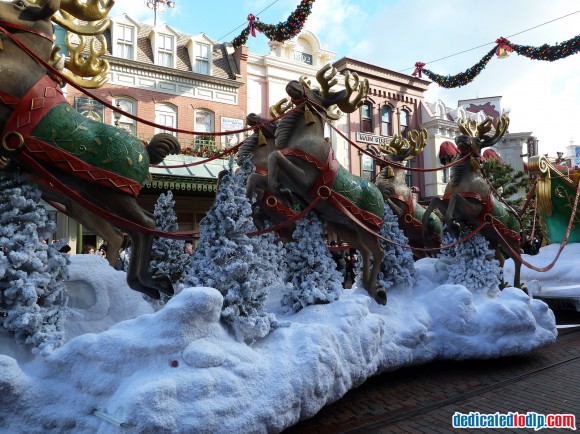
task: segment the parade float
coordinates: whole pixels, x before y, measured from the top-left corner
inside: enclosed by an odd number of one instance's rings
[[[145,148],[126,133],[79,118],[61,97],[62,85],[98,84],[106,74],[106,64],[99,62],[96,49],[78,65],[63,63],[52,46],[52,18],[73,30],[81,30],[71,17],[80,18],[97,32],[105,27],[110,3],[47,0],[38,5],[26,1],[0,2],[0,30],[3,36],[0,54],[2,149],[1,186],[6,198],[0,205],[0,271],[2,278],[0,359],[0,429],[9,432],[278,432],[312,415],[373,375],[435,360],[483,359],[525,354],[555,342],[557,333],[553,311],[518,287],[501,288],[502,268],[490,243],[505,249],[505,255],[517,248],[515,230],[492,205],[490,191],[478,189],[486,180],[478,175],[474,190],[463,190],[459,181],[441,205],[445,211],[447,226],[455,228],[455,238],[444,235],[437,246],[412,248],[442,250],[438,256],[414,261],[408,241],[398,224],[399,218],[376,185],[351,175],[339,165],[324,137],[324,123],[341,111],[354,112],[367,94],[368,82],[346,75],[343,90],[332,90],[337,72],[330,65],[319,71],[319,89],[300,79],[287,83],[288,103],[276,127],[274,149],[268,156],[268,173],[258,173],[246,158],[222,177],[216,200],[200,226],[200,243],[173,296],[152,310],[150,301],[174,294],[173,284],[150,269],[152,237],[184,238],[185,234],[160,230],[134,200],[149,167],[179,147],[173,139],[163,136]],[[41,194],[49,194],[52,200],[71,201],[130,234],[136,247],[127,272],[113,270],[103,258],[82,256],[65,259],[41,241],[51,224],[35,225],[46,212],[35,208]],[[335,286],[338,278],[322,236],[323,224],[333,227],[364,256],[360,276],[350,290]],[[261,177],[263,189],[281,202],[295,200],[299,208],[283,222],[257,231],[247,186],[247,179]],[[477,174],[481,147],[501,138],[506,119],[490,134],[490,120],[462,125],[463,155],[451,165],[460,173]],[[295,223],[294,239],[283,246],[272,238],[277,229]],[[279,119],[269,119],[247,126],[258,143],[261,129]],[[90,72],[91,80],[73,79],[67,71]],[[44,117],[55,115],[61,128],[52,130]],[[117,161],[93,157],[107,152],[124,157]],[[412,133],[403,146],[417,145],[419,132]],[[382,163],[401,169],[399,162],[384,158]],[[240,145],[223,152],[234,153]]]

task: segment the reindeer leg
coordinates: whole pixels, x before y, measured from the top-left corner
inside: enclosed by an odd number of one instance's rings
[[[287,158],[279,151],[273,151],[268,157],[268,190],[273,193],[277,193],[286,196],[290,193],[287,188],[281,188],[278,180],[280,171],[290,178],[291,178],[294,185],[298,186],[301,191],[305,191],[309,190],[310,186],[309,180],[305,171],[299,166],[295,164]]]
[[[425,239],[430,239],[432,236],[431,228],[429,224],[429,220],[432,213],[436,208],[440,210],[444,209],[445,202],[438,197],[434,197],[430,202],[423,215],[422,220],[423,235]],[[445,209],[441,213],[445,215]]]

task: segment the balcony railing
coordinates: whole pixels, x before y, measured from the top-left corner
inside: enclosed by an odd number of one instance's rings
[[[200,136],[193,138],[184,138],[178,137],[181,147],[180,155],[184,155],[203,158],[211,158],[221,153],[230,146],[227,145],[219,141],[220,137],[215,138],[208,136]],[[148,144],[152,136],[139,133],[135,136]],[[231,155],[227,154],[221,158],[227,159]]]

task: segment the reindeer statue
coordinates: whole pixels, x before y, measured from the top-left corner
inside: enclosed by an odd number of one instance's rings
[[[425,238],[422,228],[422,219],[425,209],[413,198],[410,188],[406,182],[406,170],[388,165],[380,172],[376,183],[383,196],[384,201],[388,204],[398,218],[399,226],[408,239],[416,258],[422,258],[428,256],[435,256],[438,251],[426,252],[415,248],[439,248],[441,244],[442,224],[438,216],[433,213],[428,220],[430,238]],[[413,130],[409,131],[407,140],[400,135],[394,135],[389,144],[380,146],[381,152],[385,154],[387,159],[396,163],[401,163],[412,159],[422,152],[426,144],[427,133],[424,129],[420,131]]]
[[[149,164],[158,164],[170,153],[179,153],[179,143],[169,134],[156,135],[146,147],[138,140],[120,129],[84,118],[68,104],[62,93],[61,83],[52,78],[51,64],[64,64],[68,74],[77,72],[84,73],[93,78],[87,80],[79,79],[70,81],[95,87],[105,79],[108,69],[107,62],[96,58],[103,52],[92,47],[89,56],[73,56],[65,62],[56,55],[58,48],[53,49],[53,29],[51,18],[69,30],[88,35],[99,33],[108,25],[107,14],[114,1],[92,0],[47,0],[41,1],[16,0],[0,3],[0,120],[1,142],[0,155],[29,175],[31,182],[38,182],[57,201],[68,198],[93,215],[102,214],[94,219],[115,220],[115,226],[121,226],[132,237],[133,252],[127,276],[129,286],[154,298],[160,298],[160,293],[173,294],[173,288],[168,279],[162,276],[153,276],[149,266],[155,219],[138,205],[136,199],[141,186],[149,174]]]
[[[297,108],[279,121],[276,131],[276,150],[268,156],[268,191],[275,192],[291,191],[303,208],[314,205],[324,220],[349,244],[361,253],[363,260],[363,285],[371,297],[381,304],[386,304],[386,290],[377,286],[377,277],[384,253],[380,245],[377,232],[382,224],[384,205],[381,193],[375,185],[351,174],[339,164],[330,145],[324,138],[324,123],[327,117],[337,115],[331,112],[336,104],[342,112],[353,113],[361,104],[368,91],[368,80],[360,83],[357,75],[346,73],[344,90],[336,92],[329,91],[336,82],[337,69],[327,65],[316,74],[322,89],[311,89],[305,78],[290,82],[286,87],[286,91]],[[351,102],[350,98],[356,90],[356,95]]]
[[[255,170],[248,178],[246,187],[247,195],[250,200],[256,195],[256,200],[259,206],[259,213],[254,213],[253,217],[256,227],[261,230],[266,228],[265,222],[266,218],[278,225],[297,215],[293,208],[294,202],[291,197],[277,197],[268,191],[268,178],[267,174],[269,154],[275,150],[275,135],[277,122],[267,124],[268,120],[256,114],[252,113],[247,116],[246,121],[248,126],[256,126],[261,125],[253,134],[246,139],[238,151],[237,156],[238,164],[242,158],[250,158]],[[289,224],[277,232],[283,240],[292,240],[292,234],[295,228],[295,224]],[[285,98],[270,109],[275,118],[280,110],[284,111],[289,107]]]
[[[515,211],[493,196],[491,187],[482,174],[480,168],[482,149],[498,142],[507,130],[509,123],[509,118],[502,116],[497,121],[493,135],[486,135],[492,128],[492,119],[488,118],[479,124],[472,120],[461,119],[459,123],[460,135],[455,139],[460,153],[459,158],[466,158],[463,162],[452,167],[450,181],[447,185],[442,199],[438,198],[433,198],[423,216],[423,229],[427,234],[430,229],[428,222],[432,212],[436,208],[444,215],[446,228],[457,236],[463,227],[477,228],[482,225],[481,234],[487,239],[491,248],[497,250],[498,257],[503,267],[503,257],[499,251],[500,250],[515,261],[514,286],[520,287],[520,279],[521,259],[512,253],[520,253],[520,238],[521,224]]]

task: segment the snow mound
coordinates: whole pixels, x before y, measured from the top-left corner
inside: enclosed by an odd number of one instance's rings
[[[98,255],[88,254],[70,256],[69,273],[69,279],[66,283],[66,294],[69,317],[65,324],[65,337],[67,341],[75,337],[88,332],[98,333],[119,322],[134,318],[140,315],[153,312],[153,308],[144,300],[142,294],[131,289],[126,282],[126,272],[118,271],[111,267],[105,259]]]
[[[0,427],[8,432],[26,432],[48,430],[88,433],[165,432],[278,432],[315,413],[376,373],[439,359],[491,358],[526,353],[555,342],[557,332],[553,314],[542,301],[531,299],[520,289],[508,288],[494,296],[472,292],[462,285],[438,284],[420,274],[413,288],[401,285],[390,288],[387,306],[377,305],[357,284],[334,303],[306,307],[296,314],[285,312],[280,304],[284,285],[272,286],[267,307],[277,306],[276,317],[290,325],[276,330],[252,346],[236,341],[220,321],[223,297],[216,289],[202,287],[186,288],[162,309],[118,324],[103,332],[78,336],[48,357],[19,365],[12,357],[0,356]],[[417,270],[429,269],[435,263],[426,261]],[[437,277],[437,271],[431,270],[428,276]]]

